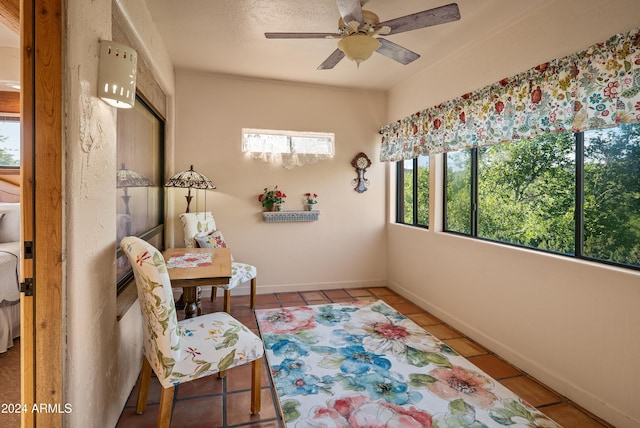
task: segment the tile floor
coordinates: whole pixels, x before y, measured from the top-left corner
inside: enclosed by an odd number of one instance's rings
[[[0,404],[11,404],[20,403],[20,340],[18,338],[14,340],[14,345],[4,353],[0,353],[0,389]],[[20,413],[15,413],[5,412],[3,407],[0,411],[0,427],[20,427]]]
[[[355,300],[383,300],[443,341],[484,371],[566,428],[612,427],[613,426],[595,417],[534,379],[417,306],[387,288],[360,288],[258,295],[257,308],[287,307],[307,304],[311,305],[335,302],[349,302]],[[250,365],[231,369],[225,379],[212,376],[177,386],[171,427],[249,427],[256,428],[285,427],[279,416],[276,397],[264,363],[262,379],[262,409],[259,415],[250,415]],[[155,426],[157,416],[160,384],[152,379],[147,410],[143,415],[135,415],[135,402],[137,394],[137,385],[133,390],[117,426],[122,428],[129,427],[141,428]],[[253,311],[249,309],[249,296],[232,297],[232,315],[257,333],[257,326]],[[215,302],[209,302],[208,298],[203,300],[204,313],[222,311],[222,300],[220,296]]]

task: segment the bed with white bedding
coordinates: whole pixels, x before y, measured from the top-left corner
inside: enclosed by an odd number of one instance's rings
[[[20,335],[20,304],[19,282],[20,256],[20,214],[19,203],[0,203],[0,353],[6,352],[8,348],[13,347],[13,340]]]
[[[0,243],[0,353],[6,352],[13,344],[13,340],[20,335],[20,312],[19,305],[20,301],[18,273],[19,253],[19,242],[10,242],[8,243]]]

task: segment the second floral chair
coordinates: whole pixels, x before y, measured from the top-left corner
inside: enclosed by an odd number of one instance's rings
[[[194,213],[183,213],[178,216],[183,226],[185,248],[190,248],[203,247],[214,248],[227,246],[221,231],[217,227],[213,216],[211,212],[196,212]],[[214,286],[212,290],[211,299],[214,299],[216,292],[216,287],[224,289],[224,310],[230,313],[230,291],[243,283],[250,282],[250,305],[251,309],[255,309],[257,278],[257,271],[256,267],[248,264],[234,261],[232,256],[232,274],[229,284],[219,285]]]

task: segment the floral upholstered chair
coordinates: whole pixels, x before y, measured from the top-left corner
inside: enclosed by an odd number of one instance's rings
[[[251,413],[255,414],[260,412],[260,380],[264,350],[262,340],[228,313],[220,312],[177,321],[170,280],[162,254],[150,244],[136,237],[124,237],[119,245],[127,256],[133,269],[142,314],[144,339],[143,346],[144,356],[136,412],[141,415],[145,410],[152,369],[162,386],[157,427],[166,427],[170,425],[174,391],[176,385],[218,373],[223,376],[225,370],[252,362]]]
[[[195,213],[181,213],[179,217],[183,225],[185,247],[189,248],[206,247],[211,248],[228,247],[220,230],[216,228],[216,224],[211,212],[197,212]],[[224,290],[224,307],[226,312],[230,312],[230,290],[243,283],[250,281],[250,305],[251,309],[255,308],[256,294],[257,271],[256,267],[251,265],[234,261],[232,256],[232,275],[228,284],[216,285]],[[215,288],[212,288],[211,301],[216,296]]]

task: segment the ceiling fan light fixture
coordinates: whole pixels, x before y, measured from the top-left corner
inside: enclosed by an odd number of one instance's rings
[[[352,35],[342,38],[338,44],[338,48],[343,52],[348,59],[354,61],[359,65],[362,61],[369,59],[373,53],[375,51],[381,46],[381,42],[369,35],[363,34],[352,34]]]
[[[340,38],[337,48],[318,66],[318,70],[326,70],[333,69],[345,56],[358,65],[369,58],[375,50],[382,55],[400,64],[407,65],[420,58],[419,54],[386,39],[376,39],[377,35],[392,35],[460,20],[460,13],[457,3],[452,3],[444,6],[436,7],[382,22],[375,13],[362,9],[362,4],[367,0],[335,0],[340,16],[338,20],[338,33],[292,33],[265,33],[265,37],[269,39],[301,39]]]

